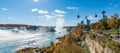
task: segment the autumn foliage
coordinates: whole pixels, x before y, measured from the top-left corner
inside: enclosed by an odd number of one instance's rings
[[[25,53],[26,51],[27,53],[32,53],[32,52],[37,50],[38,52],[44,52],[44,53],[86,53],[86,48],[82,47],[80,44],[78,44],[78,42],[84,41],[85,38],[84,34],[82,30],[80,30],[79,26],[76,29],[69,33],[69,34],[66,35],[66,36],[64,36],[57,39],[62,39],[63,40],[55,44],[52,41],[49,47],[43,47],[43,48],[27,48],[27,49],[29,49],[29,50],[25,50],[26,48],[16,51],[16,53]],[[29,52],[28,52],[29,51]]]

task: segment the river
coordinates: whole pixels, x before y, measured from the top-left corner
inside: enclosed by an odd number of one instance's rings
[[[18,30],[14,31],[10,29],[6,30],[2,29],[0,29],[0,53],[14,53],[16,50],[21,49],[27,47],[38,47],[49,46],[50,42],[53,41],[55,43],[59,42],[58,41],[56,38],[56,37],[61,36],[62,36],[68,33],[69,32],[64,31],[60,33],[62,34],[57,34],[54,32],[44,32],[38,31],[34,32],[36,31],[33,32],[25,30]]]

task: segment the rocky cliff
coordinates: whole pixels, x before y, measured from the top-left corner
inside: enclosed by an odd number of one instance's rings
[[[90,53],[116,53],[113,51],[107,46],[104,47],[97,42],[89,38],[87,38],[86,41],[88,47],[90,51]]]

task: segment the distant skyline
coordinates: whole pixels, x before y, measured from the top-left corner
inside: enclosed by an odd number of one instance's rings
[[[47,25],[51,26],[52,24],[52,26],[56,24],[56,20],[59,18],[65,19],[64,20],[64,25],[70,26],[71,25],[75,25],[82,20],[85,22],[86,22],[85,20],[85,16],[88,16],[92,23],[97,21],[102,18],[102,16],[101,11],[105,10],[106,11],[106,15],[109,17],[115,13],[118,13],[120,16],[120,0],[0,0],[0,24],[20,24],[37,25],[42,25],[47,26]],[[81,17],[80,18],[82,19],[78,20],[77,17],[78,13]],[[94,18],[95,13],[96,14],[99,16],[96,18]]]

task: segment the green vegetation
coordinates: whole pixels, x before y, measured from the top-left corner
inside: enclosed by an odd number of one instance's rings
[[[27,53],[33,52],[31,51],[37,48],[25,48],[23,49],[22,49],[18,51],[15,52],[18,53],[23,53],[25,51]]]
[[[54,42],[53,41],[50,43],[50,47],[54,46]]]
[[[78,25],[77,29],[74,30],[65,36],[57,38],[57,39],[62,40],[56,44],[55,45],[52,41],[50,44],[50,47],[36,48],[26,48],[16,51],[16,53],[29,53],[38,52],[51,53],[84,53],[89,52],[88,47],[85,45],[87,44],[81,45],[83,40],[84,42],[85,40],[85,36],[82,30],[78,29],[79,27]]]
[[[86,43],[82,44],[84,41],[85,43],[85,35],[83,29],[87,28],[86,27],[86,25],[78,25],[75,30],[74,30],[68,34],[62,37],[60,37],[56,38],[60,40],[61,41],[55,44],[52,42],[50,43],[50,47],[36,48],[26,48],[16,51],[16,53],[31,53],[35,52],[48,53],[90,53],[89,49],[88,48]],[[117,33],[116,29],[119,29],[120,25],[120,18],[118,18],[118,14],[116,13],[112,16],[109,18],[106,16],[105,15],[105,11],[102,12],[103,16],[103,19],[100,19],[98,22],[90,24],[90,28],[95,30],[95,32],[104,32],[102,33],[108,34],[117,35]],[[116,53],[120,53],[120,45],[119,43],[114,41],[110,38],[103,36],[98,35],[94,33],[91,32],[90,31],[89,36],[92,40],[94,40],[100,44],[104,48],[107,46],[108,47]],[[106,31],[107,29],[107,33]]]
[[[101,19],[97,22],[91,24],[90,27],[92,29],[96,30],[100,30],[105,33],[109,34],[110,33],[114,35],[117,35],[117,30],[119,29],[120,32],[120,19],[118,14],[116,12],[114,15],[108,18],[108,17],[104,15],[102,19]],[[107,31],[106,32],[106,30],[107,30]]]
[[[116,30],[107,30],[107,33],[106,30],[95,30],[95,32],[103,32],[105,34],[110,34],[116,36],[118,36],[118,31]],[[120,32],[119,30],[119,34],[120,36]]]
[[[103,36],[97,36],[96,34],[90,33],[88,34],[91,36],[89,36],[91,39],[96,41],[100,43],[103,47],[107,46],[116,53],[120,53],[120,47],[119,43],[114,41],[110,38]]]
[[[89,33],[89,37],[93,40],[96,40],[97,39],[97,35],[92,33]]]
[[[118,33],[117,30],[107,30],[107,32],[106,31],[104,31],[105,34],[112,34],[112,35],[115,35],[115,36],[118,35]],[[120,31],[119,32],[120,33]],[[119,35],[120,35],[120,34]]]

